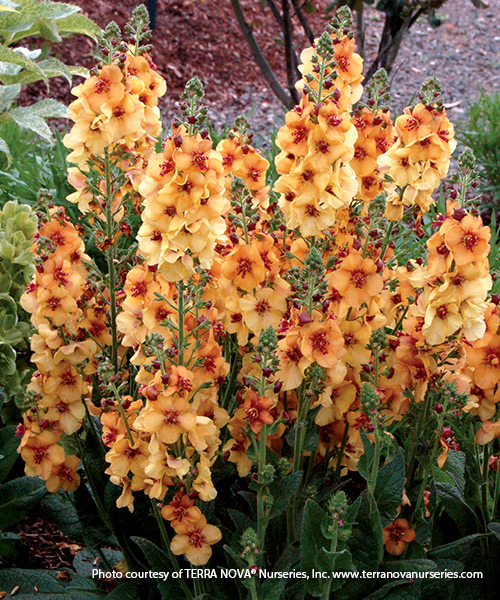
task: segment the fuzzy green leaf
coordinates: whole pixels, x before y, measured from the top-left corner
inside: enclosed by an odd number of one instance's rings
[[[20,442],[20,437],[15,437],[16,427],[12,426],[1,428],[0,433],[0,481],[4,481],[10,472],[18,456],[17,449]]]
[[[92,579],[81,577],[76,573],[68,571],[70,578],[69,582],[57,579],[58,571],[19,569],[0,569],[0,589],[9,593],[17,586],[21,587],[15,596],[16,600],[93,600],[104,596],[105,592],[99,589]]]
[[[374,492],[374,496],[379,510],[382,526],[385,527],[391,523],[396,516],[402,500],[405,477],[405,466],[404,457],[401,452],[391,461],[382,467],[379,471]]]
[[[43,481],[37,478],[25,477],[21,477],[0,485],[0,529],[4,529],[22,520],[28,513],[41,499],[47,492]]]
[[[137,544],[144,554],[152,570],[157,571],[170,571],[172,567],[172,562],[167,554],[152,542],[144,538],[138,537],[132,537],[131,540]],[[177,581],[164,581],[158,580],[157,585],[161,595],[164,600],[169,600],[174,597],[183,597],[179,594],[183,594],[182,589]]]
[[[476,515],[472,508],[467,504],[461,491],[456,487],[446,483],[436,482],[436,490],[438,498],[445,508],[447,512],[453,519],[462,533],[466,533],[471,532],[480,528],[480,524]]]
[[[42,509],[47,515],[51,521],[55,523],[62,532],[73,540],[82,540],[82,527],[72,498],[73,494],[68,492],[59,492],[54,494],[48,494],[42,499],[41,504]]]
[[[310,499],[308,499],[305,504],[301,536],[301,544],[300,548],[302,569],[305,571],[310,572],[316,565],[315,561],[318,553],[321,549],[326,547],[329,541],[323,534],[321,530],[321,525],[327,518],[326,511],[321,508],[317,503]]]
[[[270,520],[280,515],[287,507],[291,499],[295,497],[299,489],[302,478],[302,472],[293,473],[275,482],[269,486],[269,489],[274,501],[270,513]]]

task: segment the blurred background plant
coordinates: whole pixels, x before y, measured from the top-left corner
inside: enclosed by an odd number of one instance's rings
[[[4,421],[9,421],[9,400],[13,399],[19,408],[23,407],[26,386],[30,379],[32,368],[29,362],[30,355],[28,342],[31,326],[24,310],[20,307],[19,300],[31,278],[34,270],[33,257],[30,251],[33,237],[37,228],[37,218],[31,208],[14,200],[6,203],[0,212],[0,383],[4,402],[2,417]],[[19,417],[17,411],[10,410],[15,420]]]
[[[4,0],[0,3],[0,124],[15,123],[18,127],[32,131],[48,142],[53,142],[53,136],[46,120],[50,118],[63,118],[67,115],[65,105],[51,98],[41,100],[28,106],[15,106],[24,85],[42,81],[48,86],[50,78],[62,76],[71,84],[73,75],[87,76],[87,69],[77,66],[69,66],[51,54],[51,44],[59,42],[65,37],[75,34],[84,34],[96,40],[101,32],[100,28],[87,17],[79,13],[80,8],[69,4],[36,0],[22,0],[18,1]],[[11,162],[11,149],[5,137],[0,137],[0,150]],[[36,47],[32,50],[26,46],[28,40],[36,38]]]
[[[484,199],[488,208],[497,213],[500,199],[500,93],[490,94],[482,91],[479,99],[468,108],[466,120],[462,121],[457,129],[460,141],[473,150],[478,162],[479,173],[481,177],[480,189],[486,197]]]

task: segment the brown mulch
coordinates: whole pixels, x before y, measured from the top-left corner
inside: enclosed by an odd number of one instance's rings
[[[22,563],[17,564],[23,568],[56,570],[72,568],[74,556],[83,547],[63,535],[54,523],[42,515],[30,515],[9,530],[19,535],[27,549],[21,556]]]
[[[153,57],[168,83],[168,93],[161,103],[165,122],[171,121],[178,97],[188,79],[198,74],[205,85],[210,116],[219,125],[241,113],[248,114],[257,132],[265,133],[283,121],[283,108],[268,88],[258,66],[253,62],[250,51],[235,19],[230,0],[157,0],[158,12],[154,43]],[[453,120],[461,119],[468,105],[479,95],[479,89],[494,91],[500,89],[500,34],[498,28],[500,16],[500,1],[490,0],[489,8],[482,10],[474,8],[470,0],[450,0],[441,8],[442,26],[433,30],[424,17],[417,22],[404,40],[392,73],[393,107],[400,112],[427,77],[437,75],[443,83],[444,96]],[[280,30],[267,4],[262,0],[241,0],[241,5],[265,56],[283,84],[285,80],[284,47],[279,43]],[[142,0],[72,0],[91,18],[103,27],[113,19],[122,27],[134,9]],[[94,62],[93,42],[84,37],[66,39],[53,49],[66,64],[92,66]],[[60,79],[51,81],[50,91],[40,84],[31,85],[22,102],[31,102],[51,94],[67,103],[72,100],[68,84]],[[366,59],[369,64],[376,54],[383,18],[382,13],[368,8],[365,19],[367,27]],[[331,0],[315,0],[316,13],[308,16],[311,27],[317,36],[328,21],[324,10]],[[298,50],[310,44],[295,16],[293,20]]]
[[[155,60],[168,82],[169,95],[179,96],[187,80],[196,75],[202,79],[207,91],[207,98],[223,105],[229,102],[237,102],[241,95],[248,91],[249,86],[267,91],[258,66],[252,60],[250,51],[237,23],[229,0],[157,0],[157,21],[153,39]],[[241,5],[266,58],[283,81],[285,74],[283,48],[276,40],[281,32],[268,6],[257,0],[242,0]],[[110,0],[72,0],[81,7],[83,12],[103,28],[113,19],[122,28],[134,8],[140,4],[141,0],[124,0],[117,2]],[[90,67],[93,63],[92,44],[87,41],[75,43],[74,38],[59,44],[58,52],[63,60],[70,64],[83,64]],[[326,22],[325,9],[330,2],[326,0],[316,0],[317,12],[308,18],[314,31],[321,31]],[[310,45],[296,17],[292,20],[299,49]]]

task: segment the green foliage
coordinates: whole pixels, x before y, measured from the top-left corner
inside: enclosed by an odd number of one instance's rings
[[[94,600],[105,595],[104,591],[100,590],[94,580],[83,577],[73,572],[68,572],[69,580],[58,578],[58,571],[50,571],[23,569],[1,569],[0,574],[0,589],[11,593],[16,586],[20,588],[15,597],[19,600]]]
[[[34,269],[33,256],[30,251],[33,236],[37,228],[37,219],[31,208],[16,201],[10,201],[5,204],[0,212],[0,385],[3,387],[6,401],[12,398],[21,406],[25,387],[32,370],[23,353],[28,349],[27,337],[31,329],[27,313],[18,305],[20,298],[32,276]]]
[[[65,535],[75,541],[79,541],[83,538],[82,525],[74,504],[74,497],[73,493],[60,491],[57,493],[48,494],[41,499],[41,507],[45,514],[61,531]],[[19,438],[14,438],[17,446],[19,442]]]
[[[457,129],[457,137],[466,145],[472,149],[477,160],[481,176],[486,181],[480,190],[491,195],[496,206],[500,198],[500,93],[488,94],[483,91],[480,97],[468,110],[468,120],[460,123]]]
[[[32,206],[36,204],[38,195],[41,189],[46,189],[55,203],[66,206],[70,215],[76,214],[74,206],[65,200],[66,196],[73,191],[67,181],[67,168],[66,157],[68,152],[62,142],[62,136],[57,129],[53,129],[55,141],[52,146],[47,142],[39,138],[32,131],[22,128],[11,122],[0,127],[0,139],[5,139],[11,151],[11,166],[0,152],[0,207],[12,198]]]
[[[69,4],[37,0],[19,0],[19,1],[0,4],[0,124],[13,123],[20,127],[32,131],[49,142],[53,141],[52,133],[46,122],[47,118],[66,118],[66,107],[58,101],[51,99],[42,100],[29,106],[15,107],[14,105],[21,92],[22,86],[38,81],[44,81],[48,86],[49,78],[61,76],[71,83],[73,75],[87,75],[87,70],[80,67],[68,66],[58,59],[47,55],[40,49],[30,50],[19,44],[27,38],[36,37],[51,43],[61,42],[62,38],[74,34],[83,34],[97,40],[100,34],[100,28],[84,15],[78,14],[81,8]],[[0,138],[0,151],[11,161],[11,148],[5,138]]]
[[[383,528],[387,526],[395,519],[402,500],[405,477],[405,462],[403,453],[400,453],[379,471],[374,492],[375,499],[377,503]]]
[[[5,427],[0,430],[0,482],[4,481],[11,471],[18,456],[17,450],[19,443],[19,439],[15,437],[15,426],[8,426],[10,427]]]
[[[0,530],[11,526],[23,519],[28,513],[41,499],[47,492],[43,480],[26,477],[21,477],[0,485]]]

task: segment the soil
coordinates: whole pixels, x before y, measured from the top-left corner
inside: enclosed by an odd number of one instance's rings
[[[72,567],[74,556],[82,547],[63,535],[54,523],[42,515],[30,515],[9,530],[15,533],[19,534],[25,547],[16,563],[17,567],[32,569],[39,569],[58,570]]]
[[[165,122],[171,121],[178,97],[188,79],[198,74],[204,83],[211,117],[219,125],[230,123],[239,113],[247,114],[258,134],[266,134],[268,129],[278,127],[283,118],[283,108],[268,88],[237,24],[229,0],[157,0],[157,21],[153,41],[154,47],[153,58],[167,80],[169,89],[162,105]],[[500,88],[500,2],[490,0],[488,9],[476,9],[470,0],[449,0],[441,10],[442,25],[433,30],[425,19],[418,20],[405,39],[391,74],[394,110],[401,111],[428,76],[437,75],[443,83],[445,101],[454,120],[463,116],[467,107],[479,94],[479,89],[497,92]],[[265,56],[283,83],[285,79],[284,52],[279,40],[280,30],[267,4],[258,0],[241,0],[241,5]],[[112,19],[122,26],[140,0],[73,0],[90,17],[103,27]],[[84,37],[76,41],[72,38],[63,41],[56,50],[61,59],[70,64],[93,65],[93,43]],[[366,59],[369,64],[375,55],[382,27],[382,13],[370,8],[366,13],[367,38],[366,43]],[[316,12],[309,16],[310,26],[317,36],[324,28],[328,19],[324,12],[330,0],[315,0]],[[71,100],[67,83],[61,81],[51,85],[51,92],[67,102]],[[298,49],[310,45],[295,16],[293,20]],[[48,94],[43,86],[37,85],[30,90],[32,99]]]

